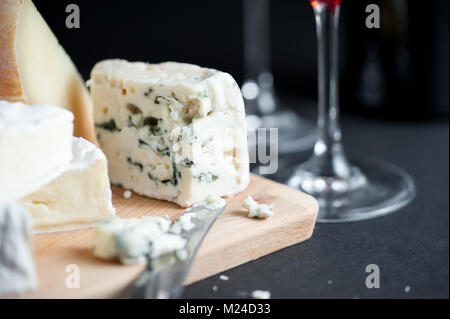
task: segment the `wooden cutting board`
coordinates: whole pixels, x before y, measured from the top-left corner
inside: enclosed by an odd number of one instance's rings
[[[200,248],[185,283],[189,284],[305,240],[311,237],[317,215],[318,205],[315,198],[283,185],[252,174],[250,186],[238,195],[227,199],[228,207],[212,227]],[[34,235],[34,250],[39,279],[39,285],[36,291],[20,296],[26,298],[106,298],[117,297],[143,271],[144,265],[126,266],[118,262],[101,260],[92,255],[90,248],[95,229],[90,229],[38,235]],[[173,219],[185,211],[175,204],[139,196],[135,194],[129,199],[123,198],[123,188],[113,187],[113,203],[116,208],[117,215],[124,218],[148,215],[168,215]],[[275,214],[267,219],[254,219],[248,217],[241,203],[249,194],[260,203],[275,203]],[[79,287],[67,288],[66,281],[73,286],[73,278],[79,270]]]

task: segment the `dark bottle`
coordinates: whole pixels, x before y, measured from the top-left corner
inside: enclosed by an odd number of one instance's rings
[[[342,106],[368,115],[399,119],[420,118],[431,116],[448,116],[449,108],[449,97],[448,93],[449,79],[448,24],[448,0],[421,1],[393,0],[343,1],[344,24],[342,32],[345,36],[342,50],[344,51],[344,63],[342,79]],[[380,15],[380,28],[367,28],[366,19],[371,14],[366,12],[366,7],[370,4],[378,4]]]

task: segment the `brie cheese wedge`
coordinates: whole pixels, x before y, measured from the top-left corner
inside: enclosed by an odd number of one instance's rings
[[[58,177],[37,191],[21,200],[33,216],[35,232],[39,233],[77,229],[92,226],[101,220],[115,215],[115,210],[112,204],[112,195],[107,170],[107,163],[106,158],[100,149],[83,138],[72,137],[73,141],[72,148],[74,157],[68,169]]]
[[[35,191],[61,174],[69,166],[72,159],[72,148],[73,117],[72,113],[54,106],[40,105],[30,107],[22,103],[11,103],[4,101],[0,101],[0,202],[17,200]]]

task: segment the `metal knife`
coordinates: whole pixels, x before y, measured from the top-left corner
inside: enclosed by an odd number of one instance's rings
[[[209,205],[201,203],[186,210],[183,214],[196,213],[191,219],[195,226],[190,231],[182,230],[180,235],[187,240],[185,248],[186,254],[185,258],[178,257],[174,254],[172,254],[149,260],[145,269],[132,286],[130,297],[134,299],[151,299],[155,298],[159,299],[178,298],[181,294],[183,289],[182,285],[187,275],[193,260],[200,245],[210,228],[217,218],[225,210],[226,205],[219,207],[216,205]]]

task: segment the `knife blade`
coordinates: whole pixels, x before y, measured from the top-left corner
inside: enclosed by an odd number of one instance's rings
[[[134,299],[150,299],[155,298],[159,299],[178,298],[181,294],[183,289],[182,285],[187,275],[193,260],[199,247],[207,233],[215,221],[225,209],[226,205],[221,206],[215,205],[209,205],[206,203],[201,203],[186,210],[183,215],[195,213],[190,221],[195,225],[189,230],[182,229],[180,235],[187,240],[185,248],[186,253],[183,259],[174,254],[165,255],[158,258],[149,260],[144,271],[137,279],[131,287],[131,293],[130,297]]]

